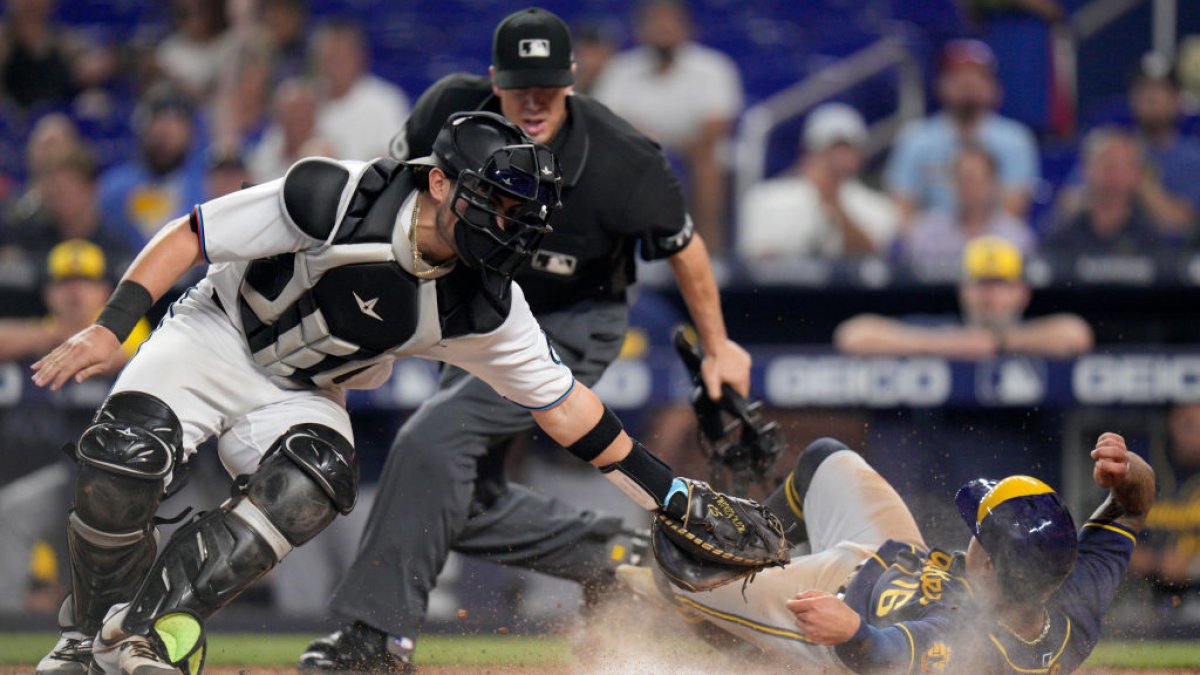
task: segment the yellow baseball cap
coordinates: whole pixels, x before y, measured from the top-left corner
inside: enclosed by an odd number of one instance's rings
[[[47,259],[47,270],[50,280],[57,281],[72,279],[88,279],[99,280],[104,279],[106,268],[106,259],[103,250],[97,245],[89,241],[80,239],[72,239],[56,245],[50,252]]]
[[[1018,247],[1008,240],[995,236],[983,236],[971,240],[965,247],[963,258],[963,271],[966,280],[987,280],[1020,281],[1022,274],[1022,255]]]

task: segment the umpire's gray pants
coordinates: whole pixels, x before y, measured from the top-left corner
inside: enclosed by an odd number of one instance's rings
[[[445,367],[436,395],[425,401],[399,431],[385,463],[357,556],[334,594],[330,608],[341,617],[361,621],[393,635],[416,637],[424,618],[430,593],[451,551],[526,568],[577,581],[601,580],[612,572],[606,567],[607,539],[621,529],[621,519],[584,510],[503,480],[503,457],[514,438],[536,426],[530,413],[496,394],[489,385],[460,369]],[[586,304],[537,317],[559,354],[581,382],[591,387],[620,352],[628,319],[624,303]]]

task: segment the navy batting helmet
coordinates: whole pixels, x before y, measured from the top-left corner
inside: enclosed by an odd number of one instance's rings
[[[1047,484],[1033,477],[1017,475],[1000,480],[976,479],[960,488],[955,499],[961,517],[996,565],[997,573],[1006,587],[1023,589],[1032,594],[1053,591],[1068,577],[1075,563],[1078,545],[1076,528],[1072,516],[1055,491]]]

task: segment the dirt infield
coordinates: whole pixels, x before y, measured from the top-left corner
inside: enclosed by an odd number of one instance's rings
[[[595,666],[590,667],[579,664],[572,666],[435,666],[419,668],[418,675],[598,675],[610,673],[628,673],[639,672],[614,665],[609,667]],[[204,675],[297,675],[294,667],[279,667],[275,668],[222,666],[205,668]],[[1075,672],[1088,675],[1180,675],[1188,673],[1200,675],[1200,669],[1164,669],[1148,670],[1132,669],[1088,668]],[[22,667],[0,666],[0,675],[28,675],[34,672],[34,665]],[[783,668],[778,670],[770,669],[755,672],[765,674],[770,673],[798,673],[803,671]],[[724,672],[743,673],[749,672],[740,668]],[[721,672],[719,669],[707,672]],[[690,672],[685,670],[675,672]]]
[[[418,670],[418,675],[591,675],[610,672],[622,672],[601,667],[587,668],[582,666],[570,667],[498,666],[477,667],[443,666],[441,667],[423,667]],[[1200,669],[1148,670],[1087,668],[1075,672],[1085,675],[1180,675],[1186,673],[1200,674]],[[279,668],[275,669],[222,667],[218,668],[205,669],[206,675],[263,675],[296,674],[295,668]],[[796,673],[801,671],[787,669],[773,672],[784,673]],[[734,670],[726,672],[746,672]]]

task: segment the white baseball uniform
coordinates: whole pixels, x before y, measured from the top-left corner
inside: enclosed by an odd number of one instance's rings
[[[533,409],[551,407],[566,397],[575,384],[571,371],[556,358],[516,284],[512,285],[507,315],[463,321],[449,315],[478,300],[469,294],[478,273],[464,268],[453,284],[454,265],[445,265],[431,278],[416,278],[408,237],[417,191],[409,183],[398,186],[392,204],[373,216],[366,210],[394,185],[367,187],[374,165],[360,162],[319,160],[346,169],[350,177],[341,191],[335,222],[322,240],[299,227],[283,196],[285,177],[198,205],[192,216],[209,269],[207,276],[172,305],[167,316],[117,379],[112,392],[134,390],[152,394],[170,405],[182,422],[184,447],[190,455],[204,439],[217,435],[221,460],[232,475],[251,472],[272,443],[292,426],[304,422],[325,424],[353,441],[343,388],[374,388],[388,379],[393,359],[411,356],[447,362],[477,375],[514,403]],[[363,223],[375,222],[375,236],[347,229],[359,214]],[[402,168],[390,180],[402,180]]]

